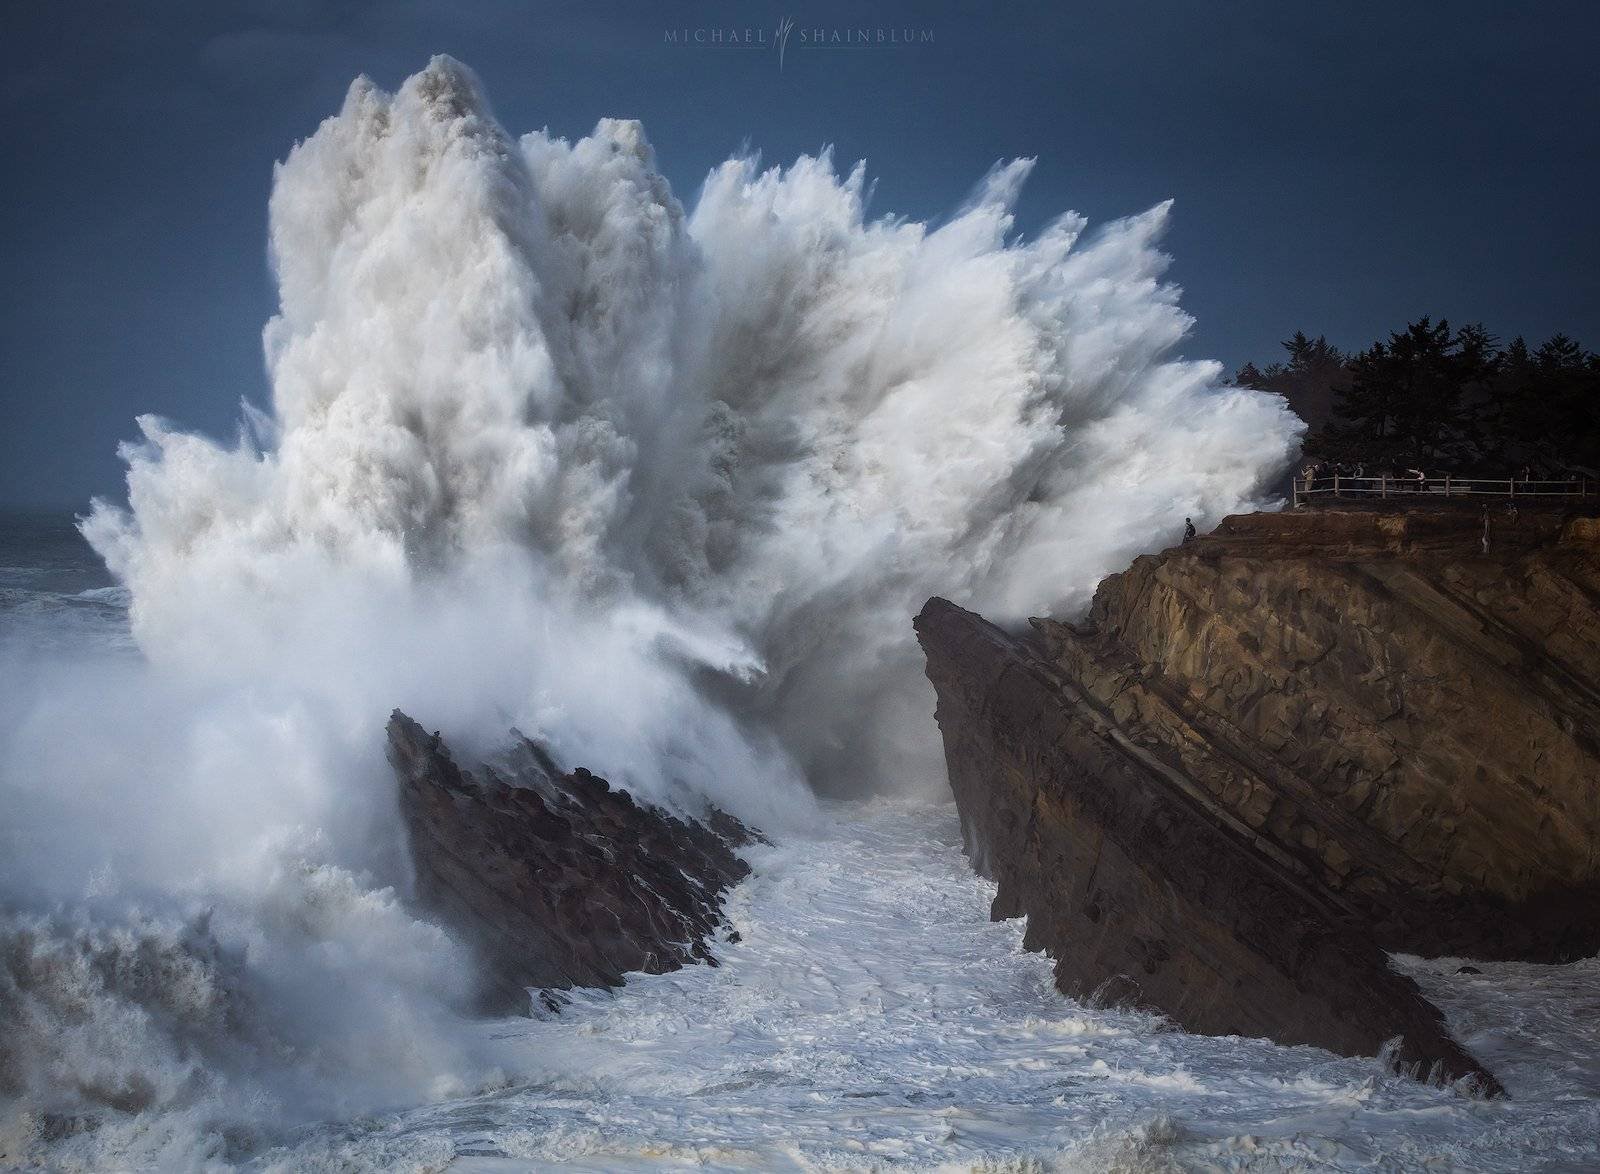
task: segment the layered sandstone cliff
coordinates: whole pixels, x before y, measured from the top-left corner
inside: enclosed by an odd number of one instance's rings
[[[1600,944],[1600,525],[1592,519],[1496,511],[1485,552],[1479,511],[1327,511],[1231,517],[1211,535],[1138,562],[1102,584],[1084,624],[1034,621],[1032,633],[1010,635],[935,599],[916,621],[936,689],[951,778],[975,862],[1000,883],[996,915],[1030,914],[1030,942],[1052,952],[1064,991],[1143,1002],[1198,1032],[1253,1034],[1363,1055],[1402,1035],[1402,1059],[1438,1064],[1443,1075],[1477,1071],[1414,988],[1387,966],[1383,950],[1556,961],[1591,955]]]

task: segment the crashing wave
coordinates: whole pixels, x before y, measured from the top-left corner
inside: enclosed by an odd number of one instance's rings
[[[60,663],[38,672],[26,696],[0,696],[10,846],[0,876],[16,933],[53,934],[115,1020],[150,1009],[79,929],[28,929],[27,910],[77,906],[93,887],[155,910],[177,975],[191,974],[177,929],[196,904],[218,909],[207,931],[249,1000],[235,1016],[272,1024],[281,1087],[338,1088],[344,1104],[430,1095],[445,1079],[484,1080],[500,1060],[450,1043],[450,951],[395,902],[407,879],[381,727],[399,706],[470,751],[514,726],[649,798],[692,789],[775,835],[806,824],[816,790],[938,785],[943,770],[909,618],[935,592],[1002,618],[1077,608],[1103,574],[1175,536],[1176,520],[1215,518],[1254,503],[1294,450],[1300,426],[1279,398],[1222,385],[1219,365],[1173,357],[1189,326],[1157,248],[1168,206],[1091,231],[1071,213],[1023,238],[1011,214],[1030,162],[1000,164],[942,224],[870,216],[865,167],[840,175],[826,153],[772,169],[747,156],[717,166],[687,211],[658,172],[640,124],[607,118],[585,139],[507,135],[464,66],[440,57],[390,95],[358,79],[342,108],[278,167],[271,202],[271,254],[281,306],[264,333],[273,396],[226,446],[146,416],[142,443],[128,446],[128,508],[97,503],[83,530],[125,586],[143,663]],[[104,1080],[27,1077],[19,1088],[112,1088],[73,1103],[134,1108],[116,1071]],[[222,1045],[194,1048],[155,1016],[139,1022],[208,1070],[243,1064]],[[175,1076],[147,1077],[149,1106],[176,1105]],[[40,1035],[18,1070],[54,1064]],[[329,1111],[308,1092],[298,1112]]]

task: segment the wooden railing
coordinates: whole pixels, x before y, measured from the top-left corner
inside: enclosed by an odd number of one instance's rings
[[[1566,480],[1541,480],[1470,478],[1447,475],[1420,479],[1408,476],[1355,476],[1333,473],[1320,473],[1311,478],[1297,477],[1293,480],[1293,504],[1297,507],[1308,502],[1339,498],[1403,498],[1429,495],[1448,497],[1472,496],[1547,501],[1562,499],[1581,500],[1596,495],[1598,487],[1585,478]]]

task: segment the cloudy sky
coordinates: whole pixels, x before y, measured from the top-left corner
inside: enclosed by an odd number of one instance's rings
[[[997,158],[1037,156],[1039,163],[1020,210],[1023,232],[1069,206],[1101,221],[1175,197],[1174,273],[1199,324],[1184,351],[1228,363],[1275,358],[1278,340],[1300,328],[1354,346],[1423,313],[1484,322],[1501,334],[1567,332],[1600,347],[1600,235],[1594,210],[1600,147],[1600,88],[1594,64],[1600,8],[1592,3],[1305,3],[1294,0],[1062,0],[1052,3],[542,3],[537,0],[171,0],[165,3],[63,2],[5,6],[0,230],[7,277],[0,317],[0,502],[74,507],[121,486],[115,447],[145,410],[212,433],[230,433],[241,398],[265,399],[259,334],[275,303],[263,247],[272,164],[338,106],[351,78],[364,71],[389,88],[443,50],[481,74],[501,120],[514,134],[539,127],[576,138],[605,115],[641,117],[678,195],[689,202],[709,167],[747,143],[777,163],[832,142],[841,164],[864,157],[878,184],[873,211],[932,219],[951,209]],[[774,30],[786,15],[799,26],[931,29],[932,44],[808,50],[791,37],[782,70],[772,49],[671,45],[666,29]]]

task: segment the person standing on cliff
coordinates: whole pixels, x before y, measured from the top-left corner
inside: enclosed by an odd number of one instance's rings
[[[1197,531],[1190,518],[1186,516],[1184,525],[1183,542],[1186,543],[1196,537]]]

